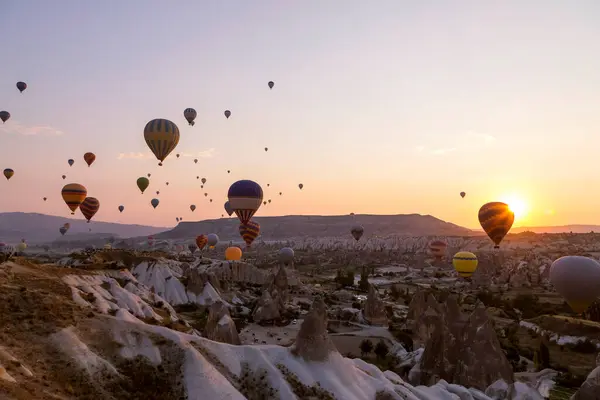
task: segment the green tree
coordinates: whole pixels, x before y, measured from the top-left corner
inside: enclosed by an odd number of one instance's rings
[[[364,357],[365,355],[370,353],[373,349],[373,343],[368,339],[364,339],[360,344],[361,355]]]
[[[374,352],[376,355],[378,359],[384,359],[387,355],[389,351],[389,349],[387,345],[382,341],[384,340],[380,340],[375,347]]]

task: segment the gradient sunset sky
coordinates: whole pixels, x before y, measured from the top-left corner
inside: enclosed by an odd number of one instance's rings
[[[80,182],[102,205],[94,220],[169,226],[180,216],[186,221],[221,217],[229,185],[239,178],[259,181],[272,203],[261,208],[256,216],[295,214],[402,213],[428,214],[469,228],[478,228],[477,211],[485,201],[507,200],[526,203],[528,214],[517,216],[516,226],[600,223],[598,204],[600,192],[600,2],[595,0],[417,1],[388,0],[224,1],[82,1],[4,0],[0,16],[0,110],[10,111],[12,118],[0,128],[1,167],[16,170],[11,181],[0,180],[0,210],[71,216],[59,193],[65,183]],[[169,118],[179,126],[182,140],[161,168],[143,140],[144,125],[153,118]],[[135,184],[137,177],[152,173],[150,188],[142,196]],[[182,115],[187,106],[199,111],[195,127],[188,126]],[[96,153],[97,161],[88,169],[82,158],[87,150]],[[21,95],[14,84],[22,80],[30,87]],[[162,201],[155,211],[149,204],[153,196]],[[204,190],[195,176],[208,178]],[[227,108],[233,113],[228,121],[222,113]]]

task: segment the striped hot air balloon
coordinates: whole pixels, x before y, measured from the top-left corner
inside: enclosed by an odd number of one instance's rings
[[[96,198],[92,197],[86,197],[84,201],[80,204],[80,209],[87,221],[89,223],[92,218],[97,212],[99,210],[100,204]]]
[[[500,202],[490,202],[483,205],[480,209],[478,215],[479,222],[486,233],[494,243],[496,249],[499,248],[499,245],[503,239],[510,230],[514,221],[514,214],[506,203]]]
[[[254,221],[250,221],[244,225],[243,223],[239,225],[239,232],[241,236],[245,242],[248,248],[250,247],[253,241],[259,236],[260,232],[260,224]]]
[[[71,211],[71,214],[74,215],[77,209],[85,199],[87,195],[87,189],[82,185],[75,183],[71,183],[64,186],[61,192],[63,199]]]
[[[196,237],[196,243],[197,247],[201,250],[205,247],[208,242],[208,238],[206,235],[202,234]]]
[[[88,166],[89,168],[94,161],[95,161],[96,157],[94,153],[90,152],[86,152],[83,157],[85,162],[86,162]]]
[[[444,256],[446,251],[447,245],[444,241],[439,240],[435,240],[431,242],[430,241],[429,248],[431,253],[437,260],[441,260]]]
[[[454,267],[456,271],[461,277],[466,278],[470,278],[476,270],[478,265],[478,260],[475,254],[467,251],[462,251],[455,254],[452,261]]]
[[[194,126],[195,124],[195,122],[194,121],[197,116],[197,113],[195,109],[191,108],[188,108],[184,110],[184,116],[190,126]]]
[[[159,161],[159,166],[162,166],[164,160],[176,147],[180,138],[180,133],[176,124],[166,119],[154,119],[147,123],[144,130],[144,137],[148,146]]]
[[[231,185],[228,192],[228,197],[230,206],[236,214],[242,224],[246,224],[252,217],[260,207],[263,200],[263,190],[257,183],[250,180],[240,180]]]

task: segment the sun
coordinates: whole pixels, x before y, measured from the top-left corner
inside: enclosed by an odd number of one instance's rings
[[[501,201],[505,202],[509,206],[510,210],[514,212],[515,216],[515,219],[523,219],[527,214],[529,210],[529,206],[525,200],[517,195],[512,194],[504,197]]]

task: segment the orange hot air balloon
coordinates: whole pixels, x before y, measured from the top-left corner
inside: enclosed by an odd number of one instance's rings
[[[506,203],[500,202],[490,202],[483,205],[480,209],[478,215],[479,222],[486,233],[495,244],[494,248],[499,248],[499,245],[503,239],[510,230],[514,221],[514,214]]]
[[[80,209],[82,213],[89,223],[92,218],[97,212],[99,210],[100,204],[96,198],[92,197],[86,197],[84,201],[80,204]]]
[[[94,161],[95,161],[96,157],[94,153],[88,152],[86,153],[85,153],[83,157],[89,168]]]
[[[448,244],[443,241],[439,240],[435,240],[431,242],[430,241],[429,247],[430,251],[435,258],[437,260],[441,260],[444,256],[446,252],[447,245]]]
[[[74,216],[75,212],[87,196],[87,189],[82,185],[75,183],[71,183],[64,186],[61,192],[63,199],[72,212],[70,213]]]
[[[237,261],[241,259],[242,255],[242,250],[238,247],[230,247],[225,250],[225,259],[229,261]]]
[[[196,237],[196,244],[201,251],[204,247],[205,247],[208,242],[208,238],[206,235],[202,234]]]

